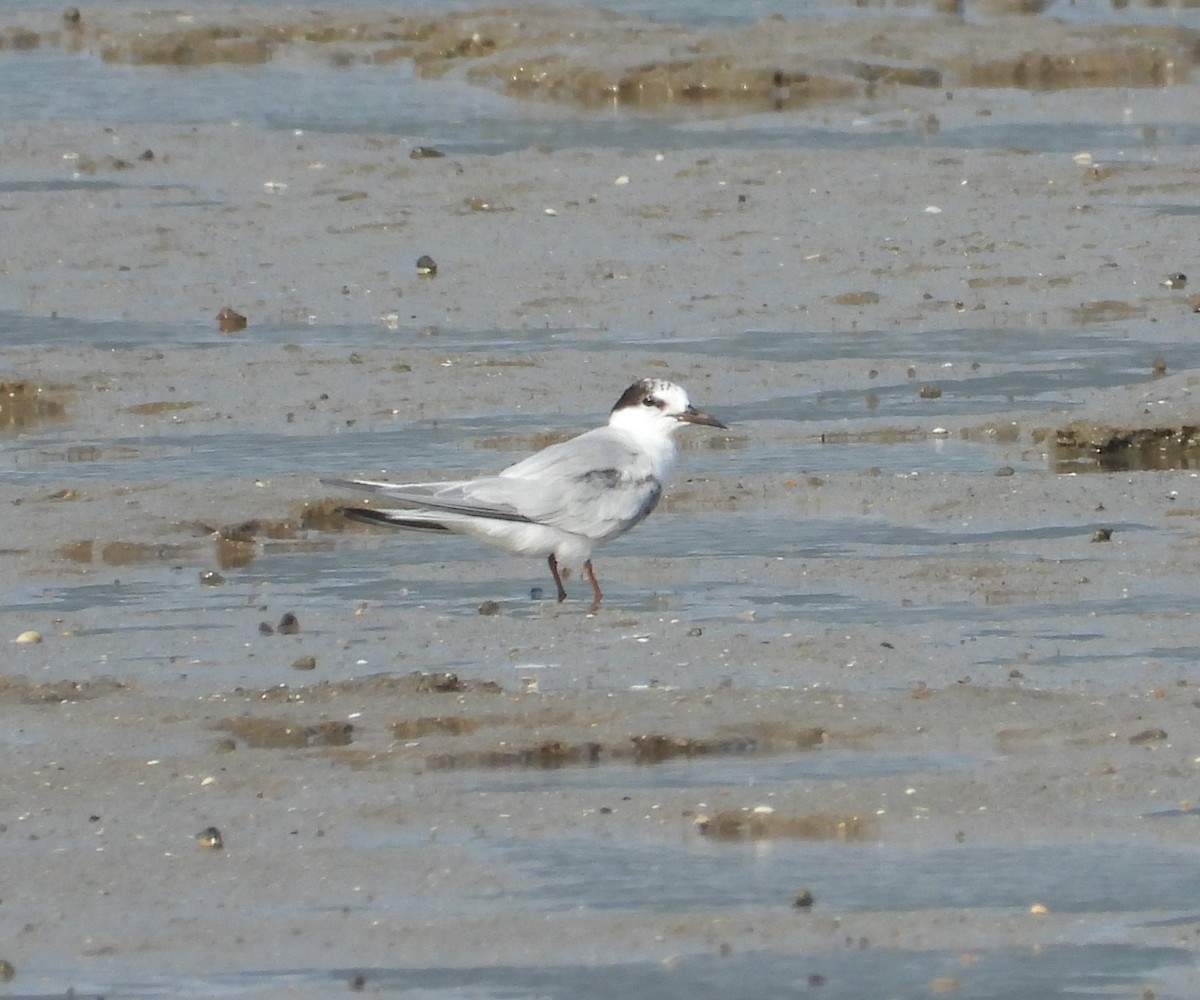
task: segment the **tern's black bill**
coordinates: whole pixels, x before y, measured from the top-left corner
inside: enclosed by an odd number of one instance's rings
[[[724,429],[728,429],[728,426],[716,418],[689,405],[686,411],[677,417],[681,421]]]

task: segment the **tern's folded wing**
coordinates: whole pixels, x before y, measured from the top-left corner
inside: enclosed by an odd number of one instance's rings
[[[456,482],[403,484],[357,480],[324,479],[323,483],[375,493],[396,508],[546,525],[594,540],[613,539],[644,519],[656,506],[663,490],[662,474],[633,442],[608,428],[601,428],[543,450],[491,477]]]
[[[494,477],[489,479],[434,483],[411,483],[405,484],[363,480],[321,479],[324,484],[374,493],[387,500],[389,506],[399,509],[421,510],[522,522],[531,520],[503,496],[505,491],[488,490],[487,485],[495,481]]]
[[[641,521],[654,509],[662,493],[663,481],[646,454],[625,438],[605,427],[546,449],[504,470],[496,479],[512,483],[508,500],[532,521],[598,540],[616,537]],[[515,494],[521,495],[518,503],[513,500]]]

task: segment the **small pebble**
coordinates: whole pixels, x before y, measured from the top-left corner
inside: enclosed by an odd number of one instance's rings
[[[1168,736],[1165,730],[1158,728],[1152,728],[1140,732],[1134,735],[1129,738],[1129,743],[1133,745],[1140,745],[1168,739]]]
[[[35,630],[27,630],[20,633],[13,641],[18,644],[38,644],[42,642],[43,638],[41,634]]]
[[[486,600],[478,607],[478,613],[482,616],[494,616],[500,614],[500,605],[495,600]]]
[[[445,156],[443,152],[434,147],[428,146],[417,146],[409,153],[410,159],[441,158]]]
[[[923,385],[919,391],[919,397],[923,399],[935,399],[940,398],[942,394],[942,390],[936,386],[932,385]]]
[[[530,599],[534,601],[539,601],[543,599],[544,593],[543,587],[537,586],[530,589]]]
[[[206,828],[196,835],[196,841],[199,847],[214,850],[219,850],[223,849],[223,839],[220,831],[214,825]]]
[[[427,255],[423,255],[418,260],[416,266],[418,276],[435,276],[437,273],[437,265],[433,258]]]
[[[258,630],[261,635],[273,635],[275,631],[274,627],[269,622],[263,621],[259,623]]]
[[[1092,542],[1107,542],[1111,540],[1112,531],[1108,528],[1096,528],[1092,535]]]
[[[0,959],[0,980],[5,982],[10,981],[15,977],[16,973],[15,967],[11,961]]]
[[[996,469],[994,473],[995,477],[1007,477],[1015,475],[1015,469],[1010,466],[1003,466]]]
[[[793,901],[793,908],[811,908],[815,901],[813,895],[810,890],[803,888],[796,892]]]
[[[315,670],[316,666],[316,656],[309,655],[297,658],[291,665],[294,670],[307,671]]]
[[[1172,289],[1180,289],[1185,287],[1187,283],[1187,276],[1182,273],[1175,273],[1168,276],[1162,283],[1166,287]]]
[[[221,573],[214,571],[207,571],[200,574],[199,578],[201,583],[206,586],[218,586],[227,582]]]
[[[237,332],[247,328],[247,317],[226,306],[218,312],[216,319],[219,332],[226,333]]]
[[[299,623],[297,618],[293,613],[289,612],[282,616],[276,630],[281,634],[291,635],[299,633],[300,629]]]

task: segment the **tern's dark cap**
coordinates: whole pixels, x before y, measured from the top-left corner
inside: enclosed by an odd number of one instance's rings
[[[612,408],[612,412],[630,407],[635,407],[645,405],[645,399],[654,397],[656,388],[663,388],[671,384],[660,380],[642,379],[628,387]]]
[[[655,407],[666,415],[673,416],[680,421],[725,428],[725,424],[698,409],[691,404],[686,391],[679,386],[666,380],[645,378],[633,383],[622,395],[612,409],[612,413],[640,407]]]

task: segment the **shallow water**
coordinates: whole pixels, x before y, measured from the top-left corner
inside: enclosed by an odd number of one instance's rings
[[[736,428],[752,428],[757,420],[795,424],[800,436],[750,449],[734,444],[738,467],[743,472],[795,474],[805,469],[832,471],[877,469],[884,474],[955,472],[991,473],[1003,464],[1021,471],[1044,466],[1041,452],[1017,443],[1007,446],[959,437],[856,438],[856,420],[907,422],[929,417],[986,417],[1007,410],[1055,410],[1057,423],[1077,392],[1146,381],[1154,357],[1168,356],[1172,368],[1200,367],[1200,344],[1180,333],[1149,346],[1120,332],[950,330],[912,336],[874,331],[847,335],[818,331],[749,331],[718,338],[671,340],[634,332],[597,339],[591,330],[402,332],[376,327],[314,326],[256,327],[255,342],[381,352],[395,348],[401,335],[405,347],[466,356],[527,355],[562,347],[610,352],[672,345],[722,361],[745,359],[805,363],[862,360],[864,378],[858,388],[779,395],[724,408],[721,415]],[[378,467],[402,455],[407,467],[467,471],[499,468],[520,458],[525,446],[517,439],[512,452],[479,447],[495,435],[574,430],[581,425],[572,415],[541,416],[533,426],[528,416],[470,415],[313,435],[298,428],[267,434],[225,430],[213,422],[181,426],[171,433],[101,436],[79,432],[66,420],[28,428],[4,444],[0,467],[22,482],[51,485],[58,479],[264,477],[288,474],[303,466],[333,474]],[[180,347],[237,352],[239,342],[204,326],[90,322],[0,314],[0,341],[15,346],[83,344],[119,352]],[[684,469],[697,475],[716,474],[729,465],[729,450],[689,446],[684,457]],[[937,366],[935,378],[868,376],[871,365],[890,373],[909,365]],[[942,391],[936,400],[921,399],[919,389],[929,383]],[[805,427],[839,423],[837,438]]]
[[[714,118],[706,109],[680,107],[668,115],[648,116],[620,107],[584,112],[535,101],[520,101],[451,78],[421,80],[407,64],[330,66],[327,59],[279,56],[266,65],[169,68],[106,64],[92,53],[74,55],[51,47],[27,51],[0,50],[0,121],[84,121],[181,124],[238,122],[257,127],[329,132],[375,132],[404,135],[458,153],[500,152],[543,144],[559,148],[597,146],[636,149],[691,148],[837,148],[869,150],[920,145],[947,148],[1019,148],[1037,152],[1072,152],[1079,149],[1126,159],[1165,147],[1195,145],[1200,139],[1200,126],[1132,115],[1121,121],[1089,121],[1067,109],[1045,121],[1029,107],[981,124],[948,126],[935,135],[866,114],[847,116],[841,124],[817,125],[785,113]],[[731,6],[708,0],[621,0],[603,5],[614,11],[695,29],[726,29],[758,22],[780,11],[779,5],[762,0]],[[1200,26],[1200,13],[1194,6],[1151,3],[1131,5],[1057,0],[1040,17],[1092,24]],[[844,21],[896,16],[939,23],[927,5],[904,3],[855,3],[828,0],[783,7],[787,18]],[[10,10],[46,11],[62,8],[53,0],[23,0]],[[987,10],[964,4],[962,15],[967,23],[992,20]],[[431,7],[419,0],[388,5],[395,13],[419,13]],[[252,0],[245,8],[288,7],[280,0]],[[354,0],[335,0],[323,8],[332,11],[359,6]],[[438,6],[450,9],[485,5],[481,1]]]
[[[1102,575],[1116,557],[1106,547],[1090,544],[1088,526],[1054,525],[1026,530],[931,532],[868,518],[806,520],[783,545],[774,518],[741,515],[733,537],[714,517],[657,515],[640,528],[636,555],[619,543],[605,550],[597,569],[609,593],[600,626],[609,630],[622,615],[636,616],[618,641],[643,644],[648,656],[610,673],[606,683],[706,687],[726,682],[744,688],[794,682],[804,674],[802,658],[786,677],[761,672],[750,650],[717,663],[695,662],[660,623],[683,620],[740,647],[749,620],[759,643],[787,643],[789,636],[858,629],[867,621],[901,647],[936,660],[939,649],[955,648],[954,662],[976,682],[1008,682],[1014,647],[1024,648],[1023,668],[1063,682],[1120,688],[1132,666],[1185,673],[1194,660],[1194,642],[1166,645],[1154,623],[1169,617],[1182,624],[1195,616],[1187,582],[1168,572],[1084,597],[1069,587],[1057,599],[996,587],[994,593],[896,600],[894,589],[872,580],[838,580],[836,591],[821,577],[826,560],[865,558],[883,574],[905,574],[935,559],[985,560],[998,578],[1006,565],[1037,564],[1053,552],[1079,576]],[[469,540],[387,537],[339,542],[326,551],[269,551],[241,569],[224,570],[224,585],[202,585],[191,554],[162,564],[91,568],[86,582],[42,585],[8,597],[0,618],[15,635],[20,623],[52,615],[74,639],[60,646],[36,679],[53,681],[98,671],[176,693],[304,681],[285,665],[304,652],[318,655],[324,681],[435,666],[467,677],[515,682],[517,676],[543,672],[551,689],[585,683],[565,649],[545,664],[513,660],[507,646],[458,657],[398,656],[392,625],[352,622],[357,607],[375,605],[427,617],[451,629],[455,618],[478,623],[486,647],[488,630],[476,609],[495,599],[507,624],[529,626],[517,643],[555,635],[556,605],[542,596],[551,590],[544,563],[494,555]],[[757,556],[803,566],[813,580],[757,581],[739,568]],[[639,584],[638,566],[653,558],[670,560],[676,585]],[[304,626],[300,637],[258,635],[259,621],[275,622],[285,610],[296,614]],[[1134,545],[1169,547],[1173,542],[1133,523],[1116,529]],[[482,562],[483,576],[466,580],[452,569],[462,559]],[[851,686],[887,684],[874,673],[845,678]],[[738,560],[730,572],[706,570],[713,557]]]
[[[0,124],[6,121],[95,121],[140,124],[174,123],[211,124],[235,121],[254,127],[321,132],[361,132],[405,135],[453,154],[496,153],[544,145],[559,149],[598,146],[636,150],[705,148],[882,150],[917,146],[950,149],[1016,148],[1045,153],[1090,150],[1097,156],[1133,160],[1163,148],[1195,146],[1200,140],[1200,126],[1140,120],[1119,123],[1070,119],[1044,122],[1002,119],[991,123],[944,127],[935,135],[867,117],[828,127],[802,123],[787,115],[749,115],[727,120],[684,109],[669,118],[643,116],[627,109],[581,113],[535,102],[523,102],[453,80],[423,81],[402,68],[351,67],[334,69],[279,65],[177,69],[111,66],[92,58],[47,50],[29,54],[0,51],[0,92],[17,96],[0,107]]]
[[[1092,1000],[1097,996],[1138,996],[1144,981],[1190,971],[1191,955],[1186,949],[1106,943],[1059,945],[1031,952],[1023,949],[988,951],[971,959],[970,976],[963,975],[963,954],[936,951],[913,954],[850,951],[808,958],[757,953],[715,957],[683,957],[667,965],[658,962],[540,966],[485,966],[449,969],[360,967],[269,972],[170,980],[150,978],[95,988],[113,1000],[129,998],[252,996],[325,997],[347,990],[347,984],[359,976],[369,994],[411,1000],[570,1000],[577,997],[618,1000],[633,996],[680,1000],[719,1000],[746,995],[778,997],[812,994],[842,1000],[876,997],[886,1000],[924,1000],[931,995],[931,981],[944,978],[953,996],[976,1000]],[[20,994],[13,1000],[57,1000],[61,993]],[[85,987],[71,995],[88,1000],[95,994]]]

